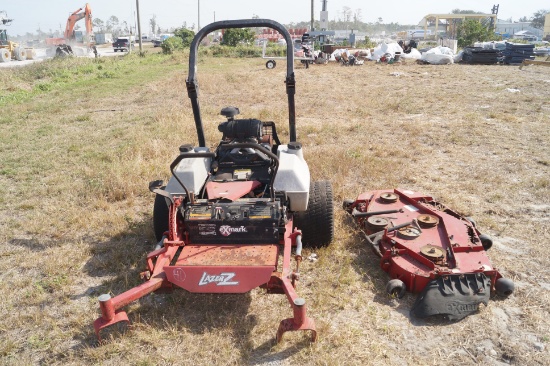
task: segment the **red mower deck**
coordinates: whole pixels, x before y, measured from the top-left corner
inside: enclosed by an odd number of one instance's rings
[[[344,209],[353,216],[374,251],[380,258],[380,267],[393,278],[386,286],[387,292],[400,298],[408,291],[419,295],[411,310],[412,315],[421,318],[436,315],[443,315],[452,320],[457,320],[477,311],[481,303],[487,304],[492,291],[502,296],[509,296],[514,290],[513,283],[502,276],[489,260],[487,253],[492,244],[491,238],[478,232],[472,219],[465,218],[434,200],[433,198],[417,192],[396,189],[390,190],[368,191],[358,196],[356,200],[345,200]]]

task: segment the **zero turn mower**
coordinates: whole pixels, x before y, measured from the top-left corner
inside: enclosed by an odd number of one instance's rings
[[[492,265],[486,253],[492,247],[492,239],[488,236],[480,233],[472,219],[463,217],[426,195],[416,192],[396,189],[364,192],[354,200],[345,200],[343,205],[345,210],[354,218],[372,249],[380,258],[380,267],[393,278],[387,283],[386,289],[389,294],[400,298],[404,296],[406,291],[419,294],[411,310],[411,314],[419,318],[423,318],[434,315],[442,315],[451,320],[459,320],[478,310],[481,303],[487,305],[491,292],[505,298],[513,293],[514,285],[512,281],[503,277]]]
[[[318,247],[329,244],[333,237],[333,209],[331,184],[326,181],[310,183],[310,172],[303,156],[302,147],[296,140],[295,113],[295,80],[293,66],[293,44],[290,34],[282,25],[271,20],[252,19],[215,22],[201,29],[192,41],[189,57],[189,72],[186,84],[193,111],[199,146],[182,145],[178,156],[170,165],[172,176],[165,187],[161,180],[150,183],[149,189],[156,194],[153,213],[154,229],[158,241],[157,249],[147,255],[147,271],[142,274],[146,282],[115,297],[103,293],[99,298],[102,316],[94,322],[94,328],[99,340],[101,330],[119,322],[129,322],[124,306],[158,289],[177,286],[194,293],[244,293],[261,286],[270,293],[285,294],[293,310],[293,317],[281,321],[276,336],[278,342],[286,331],[311,330],[311,340],[316,340],[315,321],[307,316],[305,300],[297,295],[295,290],[299,275],[302,246]],[[222,108],[221,114],[228,119],[217,127],[223,136],[214,152],[206,146],[198,97],[198,85],[196,77],[197,50],[202,39],[214,30],[244,27],[270,27],[280,32],[287,40],[287,56],[286,89],[288,97],[290,143],[281,145],[274,122],[254,119],[236,119],[240,109],[233,107]],[[295,267],[291,268],[291,251],[294,246]]]

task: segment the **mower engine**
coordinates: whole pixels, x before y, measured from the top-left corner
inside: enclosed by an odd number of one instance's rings
[[[271,122],[271,134],[264,135],[264,126],[261,121],[254,119],[235,120],[234,116],[240,112],[237,107],[227,107],[222,110],[221,114],[227,117],[228,121],[220,124],[218,128],[223,136],[216,153],[217,157],[212,163],[212,170],[203,190],[201,198],[179,208],[184,221],[190,244],[229,244],[237,242],[243,244],[278,244],[284,232],[285,203],[278,199],[264,198],[272,182],[271,178],[274,173],[274,159],[264,152],[257,150],[254,146],[262,146],[270,154],[273,146],[272,134],[276,135],[275,125]]]

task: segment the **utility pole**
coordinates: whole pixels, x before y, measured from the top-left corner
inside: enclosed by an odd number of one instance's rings
[[[310,30],[313,31],[314,31],[314,0],[311,0],[311,25]]]
[[[140,15],[139,6],[139,0],[136,0],[137,19],[138,32],[139,42],[139,46],[140,56],[141,56],[145,55],[143,53],[141,31]]]

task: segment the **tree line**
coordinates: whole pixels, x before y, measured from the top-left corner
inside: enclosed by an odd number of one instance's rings
[[[113,15],[105,21],[99,18],[93,18],[94,33],[110,33],[114,36],[133,34],[137,34],[136,24],[130,24],[126,21],[119,22],[119,18]],[[163,33],[173,33],[177,28],[173,27],[167,28],[163,28],[158,24],[156,15],[155,14],[149,19],[148,26],[142,25],[142,33],[160,34]],[[185,21],[183,27],[183,28],[187,28]],[[191,28],[194,28],[194,23]]]

